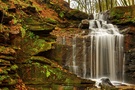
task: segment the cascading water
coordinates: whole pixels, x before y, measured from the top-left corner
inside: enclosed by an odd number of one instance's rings
[[[94,19],[89,21],[89,27],[90,33],[84,37],[83,36],[82,42],[77,42],[77,37],[74,37],[73,39],[73,43],[72,48],[73,46],[72,56],[73,54],[72,64],[68,65],[73,69],[71,69],[73,73],[74,73],[81,77],[86,78],[95,78],[108,77],[112,80],[117,80],[121,81],[123,78],[123,56],[124,58],[123,51],[123,40],[124,36],[123,35],[119,33],[119,31],[117,27],[111,24],[109,24],[102,18],[104,18],[103,14],[94,14]],[[78,54],[83,56],[79,58],[77,58],[77,54],[80,53]],[[82,46],[79,47],[78,43],[82,45]],[[81,52],[79,51],[80,49],[81,51]],[[79,39],[78,41],[80,41]]]
[[[76,61],[76,37],[77,36],[73,37],[73,44],[72,42],[73,46],[72,44],[73,49],[72,53],[73,51],[73,56],[72,67],[70,68],[72,68],[74,73],[77,74],[77,70]]]

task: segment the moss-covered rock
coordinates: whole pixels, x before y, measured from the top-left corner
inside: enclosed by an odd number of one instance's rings
[[[36,35],[31,32],[27,32],[26,36],[22,39],[21,40],[21,41],[17,43],[17,47],[18,45],[20,49],[17,51],[17,53],[16,58],[22,61],[32,56],[33,55],[35,55],[39,53],[40,52],[46,51],[52,49],[52,46],[53,42],[47,42],[43,39],[41,39]]]
[[[27,60],[29,61],[25,62],[27,64],[24,64],[20,65],[19,72],[18,72],[19,74],[22,78],[26,85],[28,84],[28,85],[32,84],[30,85],[35,85],[39,84],[44,86],[44,85],[53,87],[51,86],[55,84],[64,85],[62,84],[66,85],[69,85],[76,86],[80,85],[85,82],[86,82],[86,80],[84,80],[80,78],[75,75],[70,73],[66,70],[65,70],[60,66],[54,62],[51,62],[46,59],[47,58],[39,57],[33,57],[29,59]],[[90,80],[87,80],[87,85],[88,83],[91,86],[93,86],[94,82]],[[26,77],[28,78],[25,78]]]
[[[47,24],[35,24],[31,25],[26,25],[28,26],[28,30],[33,31],[45,31],[43,30],[50,31],[51,32],[55,27],[55,26]]]
[[[36,18],[38,17],[28,17],[30,18],[25,18],[25,21],[27,30],[34,31],[44,31],[44,30],[48,32],[49,29],[50,33],[55,27],[54,23],[55,24],[57,24],[57,21],[53,19],[49,18],[41,19]]]
[[[1,54],[10,55],[14,55],[16,52],[13,48],[9,47],[0,46],[0,52]]]
[[[59,22],[54,19],[50,18],[45,18],[45,22],[55,25]]]
[[[11,89],[15,89],[15,87],[19,82],[18,83],[19,78],[18,73],[17,75],[16,71],[18,68],[18,67],[15,63],[14,65],[10,63],[11,62],[4,59],[0,59],[0,89],[6,88]]]
[[[55,68],[48,65],[44,65],[36,62],[34,63],[21,65],[20,70],[21,68],[21,72],[19,72],[21,77],[24,77],[23,80],[26,84],[45,84],[47,85],[55,83],[64,84],[79,84],[81,82],[79,78],[75,78],[77,77],[73,75],[65,72],[60,69],[61,68],[55,67]],[[29,70],[29,72],[26,71]],[[26,73],[28,74],[25,74]],[[26,77],[28,78],[25,78]]]
[[[134,25],[135,21],[135,11],[134,10],[135,6],[129,6],[125,7],[116,7],[110,10],[110,18],[113,23],[120,24],[133,23]]]
[[[67,12],[66,17],[70,19],[76,20],[80,20],[88,18],[88,14],[85,13],[78,10],[71,10]]]

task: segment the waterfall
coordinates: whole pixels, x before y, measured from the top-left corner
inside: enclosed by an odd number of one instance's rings
[[[77,73],[78,69],[77,71],[78,67],[76,65],[76,37],[77,36],[73,37],[72,47],[73,49],[72,53],[73,51],[72,55],[73,55],[72,67],[71,67],[73,72],[76,74],[79,74]]]
[[[121,81],[123,78],[123,66],[124,60],[123,62],[124,57],[123,50],[123,41],[124,37],[121,33],[120,35],[118,28],[114,25],[109,23],[103,19],[105,18],[103,14],[94,14],[94,19],[89,21],[89,34],[82,38],[82,42],[80,37],[74,37],[72,41],[73,41],[72,46],[73,47],[72,56],[73,57],[71,61],[73,63],[69,65],[72,68],[71,71],[81,77],[86,78],[95,78],[97,79],[103,77],[108,77],[112,80],[117,80]],[[76,57],[79,56],[79,58]],[[81,41],[81,42],[77,42],[80,41]]]
[[[86,70],[87,72],[86,63],[87,63],[86,60],[86,43],[84,38],[83,41],[83,78],[87,77],[86,76]]]

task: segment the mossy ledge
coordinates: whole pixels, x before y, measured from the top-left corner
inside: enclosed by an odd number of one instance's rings
[[[134,11],[135,6],[126,6],[128,7],[124,6],[126,7],[122,6],[120,7],[116,7],[111,9],[110,12],[110,18],[111,22],[115,23],[116,24],[132,24],[130,23],[135,24],[135,9]]]

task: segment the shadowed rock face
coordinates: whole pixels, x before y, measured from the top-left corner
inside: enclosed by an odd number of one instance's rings
[[[135,39],[134,41],[135,37],[135,33],[134,35],[135,31],[135,27],[132,25],[127,25],[128,28],[126,32],[124,32],[125,38],[125,42],[124,40],[125,46],[125,80],[124,81],[129,83],[133,83],[134,85],[135,81],[135,72],[134,74],[135,66],[134,68],[135,64],[134,61],[135,61],[134,57],[135,59],[135,54],[134,47],[135,49],[134,43],[135,45]]]

